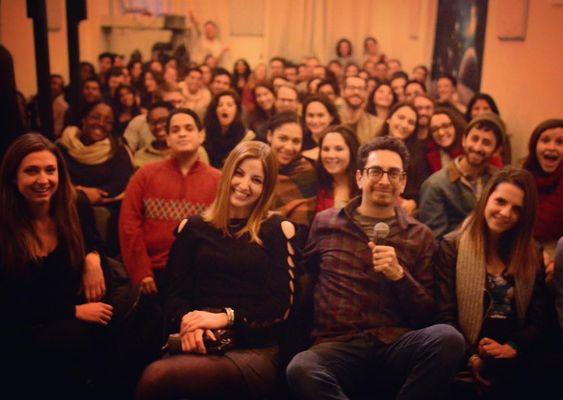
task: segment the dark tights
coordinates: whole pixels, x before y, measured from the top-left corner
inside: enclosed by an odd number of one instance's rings
[[[195,355],[189,354],[181,354],[168,357],[157,361],[149,365],[145,370],[137,387],[136,398],[140,400],[151,399],[167,399],[184,398],[191,399],[236,398],[250,398],[246,384],[237,366],[228,357]]]

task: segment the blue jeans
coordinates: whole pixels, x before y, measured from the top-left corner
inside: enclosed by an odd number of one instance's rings
[[[357,391],[360,385],[365,384],[372,386],[377,382],[396,383],[398,379],[401,387],[396,399],[436,399],[446,395],[450,381],[454,376],[464,356],[465,348],[464,338],[456,329],[449,325],[439,324],[405,334],[392,344],[386,345],[365,334],[360,334],[349,342],[326,342],[315,345],[308,350],[297,354],[287,367],[287,380],[292,392],[301,399],[348,399],[347,393]]]

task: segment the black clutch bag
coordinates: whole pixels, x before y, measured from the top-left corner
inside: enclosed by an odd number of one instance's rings
[[[227,351],[233,349],[235,345],[235,333],[233,329],[215,329],[211,330],[215,336],[216,340],[212,340],[212,339],[204,335],[204,345],[209,355],[222,355]],[[181,338],[179,333],[169,335],[167,342],[163,349],[170,354],[178,354],[183,352],[181,344]]]

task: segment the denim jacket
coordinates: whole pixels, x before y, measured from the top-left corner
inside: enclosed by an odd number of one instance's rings
[[[477,199],[476,193],[467,180],[463,177],[454,161],[445,167],[431,175],[422,185],[420,197],[419,219],[430,228],[436,238],[440,238],[446,234],[456,229],[466,217],[471,212],[475,206]],[[481,178],[483,186],[488,182],[493,172],[493,168],[488,165]],[[455,160],[457,161],[464,156],[460,156]]]

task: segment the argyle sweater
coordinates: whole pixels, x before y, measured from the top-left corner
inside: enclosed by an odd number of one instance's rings
[[[121,208],[119,224],[119,234],[122,257],[126,268],[133,282],[138,283],[145,277],[153,275],[152,269],[165,267],[174,238],[173,231],[182,219],[200,214],[211,204],[215,197],[221,172],[197,160],[186,176],[182,175],[174,159],[167,159],[148,164],[139,169],[131,179],[127,187]]]

